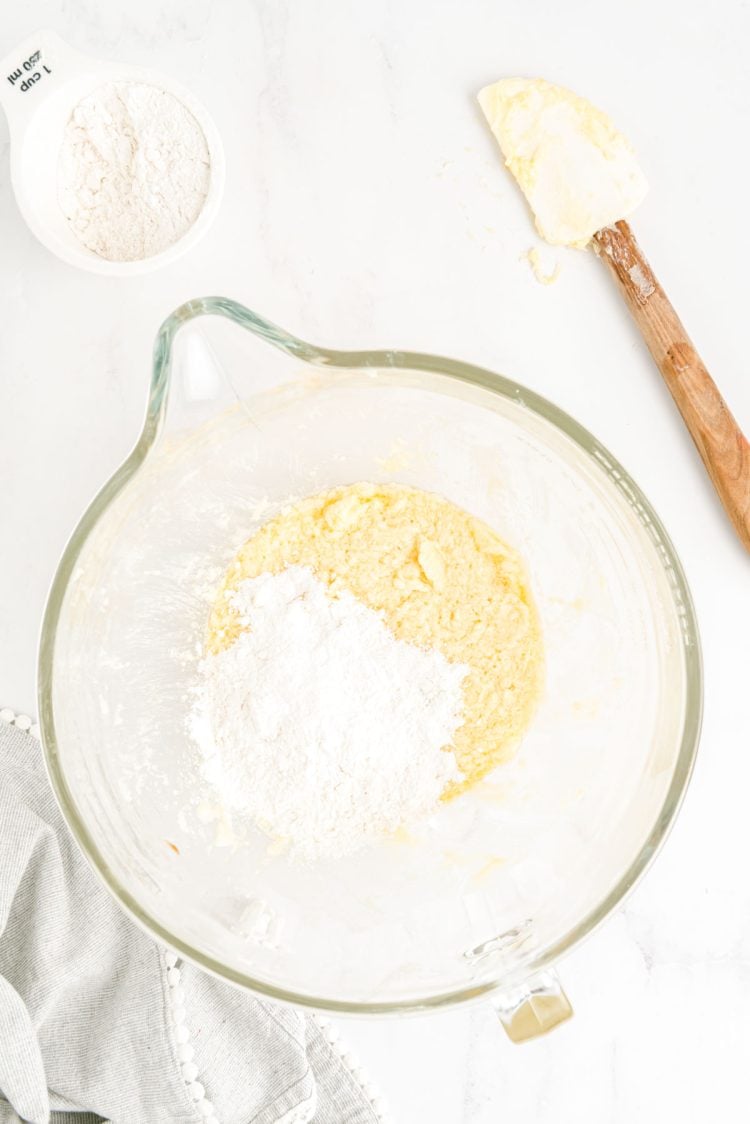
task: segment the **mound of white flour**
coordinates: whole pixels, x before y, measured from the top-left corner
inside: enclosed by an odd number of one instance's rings
[[[78,239],[92,252],[110,261],[140,260],[160,253],[181,238],[197,220],[207,197],[210,175],[210,159],[205,135],[191,111],[172,94],[148,83],[104,83],[77,104],[67,124],[58,161],[58,196],[61,208]]]
[[[375,836],[392,831],[434,810],[447,783],[461,776],[449,747],[462,716],[462,683],[468,668],[448,663],[443,656],[396,639],[378,614],[347,593],[334,600],[309,569],[297,566],[276,575],[265,574],[242,582],[231,600],[247,628],[229,648],[202,661],[199,699],[191,720],[192,731],[206,758],[206,776],[218,789],[224,806],[248,817],[273,838],[288,841],[292,852],[307,859],[350,854]]]

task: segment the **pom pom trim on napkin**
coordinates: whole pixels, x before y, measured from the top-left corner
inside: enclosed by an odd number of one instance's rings
[[[5,707],[0,709],[0,720],[21,730],[28,733],[37,740],[40,740],[40,727],[30,717],[24,714],[18,714],[10,708]]]

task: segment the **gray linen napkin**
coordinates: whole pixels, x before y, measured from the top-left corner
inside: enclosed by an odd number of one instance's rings
[[[23,1120],[39,1124],[92,1124],[103,1119],[118,1124],[359,1124],[379,1124],[380,1110],[323,1023],[295,1010],[258,1000],[205,974],[163,950],[129,920],[94,877],[63,822],[46,777],[37,740],[0,719],[0,1124]]]

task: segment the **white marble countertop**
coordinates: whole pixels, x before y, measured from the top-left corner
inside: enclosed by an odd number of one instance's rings
[[[594,255],[561,250],[559,281],[542,288],[519,256],[536,242],[523,203],[501,164],[472,99],[479,86],[508,73],[540,74],[572,86],[609,111],[635,143],[652,186],[632,225],[739,419],[750,431],[750,383],[746,369],[748,123],[750,8],[745,4],[706,5],[634,0],[625,8],[572,0],[566,4],[487,0],[293,4],[279,0],[109,0],[32,0],[3,7],[0,56],[37,27],[52,26],[79,49],[164,70],[193,89],[215,115],[224,137],[229,170],[225,204],[211,234],[187,259],[136,281],[102,279],[72,270],[39,246],[20,219],[9,183],[7,130],[0,120],[0,543],[0,703],[35,713],[34,652],[46,590],[65,539],[89,499],[130,449],[142,421],[154,334],[162,318],[186,298],[214,292],[234,297],[305,337],[331,346],[393,346],[447,353],[508,373],[559,403],[595,432],[629,468],[661,513],[683,560],[696,599],[706,663],[706,711],[701,753],[686,804],[662,856],[626,906],[561,966],[577,1017],[547,1038],[521,1048],[508,1044],[487,1006],[404,1020],[347,1022],[343,1030],[401,1123],[485,1124],[506,1118],[525,1124],[620,1124],[742,1119],[750,1025],[750,890],[745,857],[750,843],[747,695],[750,664],[750,562],[732,535],[676,411]]]

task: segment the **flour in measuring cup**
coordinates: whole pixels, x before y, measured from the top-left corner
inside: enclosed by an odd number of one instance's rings
[[[345,591],[334,599],[307,567],[293,566],[278,574],[265,573],[243,581],[232,595],[233,607],[239,612],[244,629],[231,646],[201,661],[198,697],[189,726],[205,758],[205,777],[217,788],[224,806],[249,819],[273,838],[289,845],[292,853],[307,859],[351,854],[374,837],[393,831],[435,810],[446,785],[463,777],[449,748],[462,718],[462,683],[469,669],[449,662],[437,651],[425,650],[395,638],[379,615]]]
[[[147,83],[104,83],[77,104],[66,125],[57,168],[59,202],[74,234],[90,251],[110,261],[133,261],[148,258],[165,250],[185,234],[198,218],[207,197],[210,177],[210,159],[206,137],[191,111],[171,93]]]

